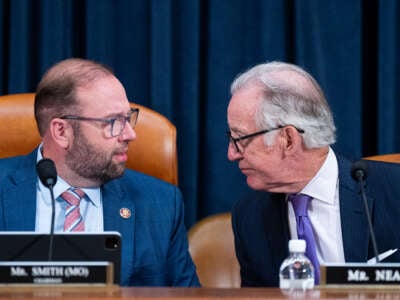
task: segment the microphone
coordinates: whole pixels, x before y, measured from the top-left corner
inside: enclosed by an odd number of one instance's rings
[[[54,163],[51,159],[45,158],[37,162],[36,168],[38,175],[41,181],[50,191],[52,204],[51,221],[50,234],[49,243],[48,260],[50,261],[52,260],[54,231],[55,207],[55,202],[53,188],[57,181],[57,173],[56,168]]]
[[[40,179],[43,184],[50,189],[52,189],[56,183],[57,181],[57,173],[54,162],[51,159],[45,158],[39,161],[36,166],[37,172]]]
[[[375,257],[377,263],[380,262],[379,254],[378,253],[376,241],[369,210],[367,199],[364,187],[364,184],[368,174],[368,167],[367,163],[363,160],[361,160],[356,162],[352,165],[351,172],[353,179],[359,183],[362,199],[363,199],[365,212],[368,223],[371,240]]]

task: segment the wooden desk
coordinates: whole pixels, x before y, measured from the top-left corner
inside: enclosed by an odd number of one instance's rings
[[[61,288],[55,287],[0,287],[0,299],[57,299],[70,300],[85,299],[92,300],[96,299],[100,300],[135,299],[139,300],[174,299],[202,300],[213,299],[300,299],[345,299],[356,300],[367,299],[400,300],[400,289],[386,288],[349,289],[343,288],[333,289],[335,288],[317,289],[306,295],[301,297],[292,297],[284,295],[278,288],[253,288],[231,289],[199,288],[122,288],[84,287],[76,287]]]

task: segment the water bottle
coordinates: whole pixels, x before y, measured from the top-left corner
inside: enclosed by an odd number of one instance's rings
[[[288,258],[285,259],[281,265],[279,275],[280,289],[289,293],[294,292],[305,292],[314,288],[314,268],[311,262],[305,255],[306,244],[305,240],[289,240],[289,250],[290,254]]]

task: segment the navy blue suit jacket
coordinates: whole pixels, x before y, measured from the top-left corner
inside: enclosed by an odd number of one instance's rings
[[[274,194],[262,192],[255,192],[247,197],[242,199],[234,206],[232,214],[232,222],[235,239],[235,247],[241,270],[242,286],[279,286],[279,266],[288,255],[288,242],[290,238],[286,203],[284,194]],[[400,248],[400,165],[386,163],[367,161],[369,169],[366,181],[366,192],[379,253],[394,248]],[[351,176],[351,168],[352,162],[338,155],[339,173],[339,191],[341,222],[345,262],[365,262],[374,256],[373,248],[371,244],[367,221],[358,183]],[[386,260],[400,262],[400,250]]]
[[[101,188],[103,203],[104,231],[118,231],[122,237],[121,285],[130,286],[198,286],[199,283],[194,265],[188,251],[187,233],[184,224],[184,211],[182,198],[179,188],[155,178],[127,169],[122,177],[104,184]],[[36,186],[38,178],[35,170],[36,160],[36,150],[29,155],[0,160],[0,231],[35,231],[36,201]],[[122,218],[119,212],[120,208],[128,208],[132,214],[130,218]]]

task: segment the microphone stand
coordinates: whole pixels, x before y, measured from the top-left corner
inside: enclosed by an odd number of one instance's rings
[[[52,261],[53,251],[54,230],[55,214],[55,202],[53,189],[53,185],[49,185],[49,189],[50,189],[52,205],[51,220],[51,224],[49,240],[48,260],[48,261]]]
[[[361,175],[362,176],[357,176],[357,180],[359,184],[361,191],[361,195],[363,200],[366,216],[368,223],[373,249],[376,259],[376,263],[380,263],[380,260],[378,252],[377,245],[373,228],[370,214],[367,200],[365,191],[364,186],[363,176]]]
[[[50,191],[52,204],[51,221],[51,226],[50,231],[49,242],[48,261],[52,261],[53,251],[54,228],[55,216],[55,202],[53,188],[57,181],[57,171],[54,162],[50,159],[44,158],[36,164],[36,169],[40,180]]]

